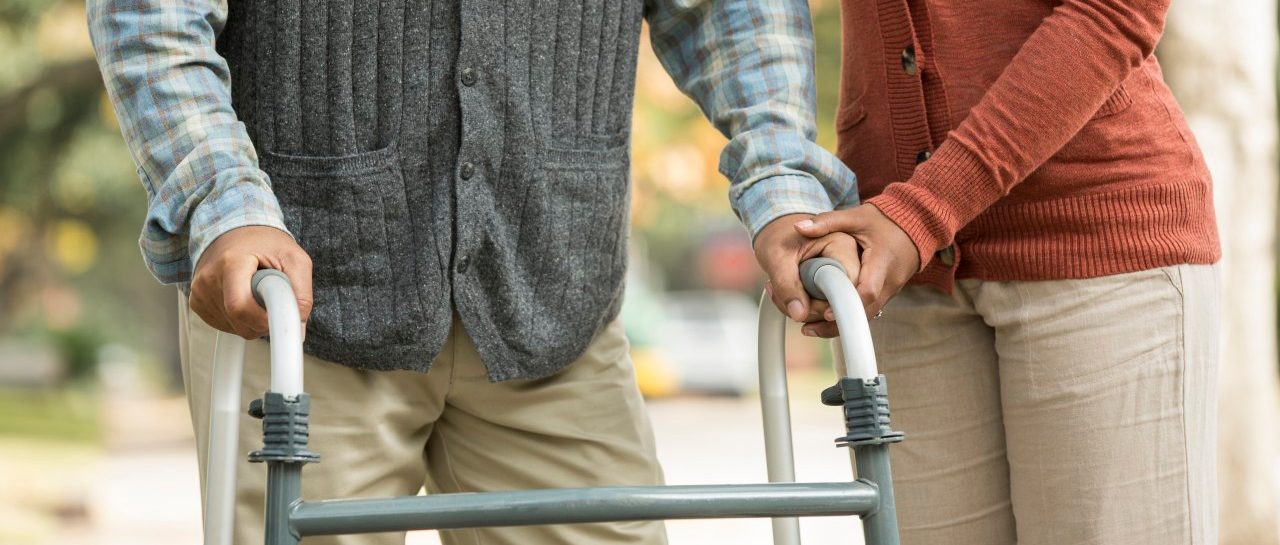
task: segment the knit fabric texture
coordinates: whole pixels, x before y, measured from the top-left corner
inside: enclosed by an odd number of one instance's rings
[[[230,66],[234,107],[253,139],[291,231],[315,262],[316,306],[307,331],[306,352],[362,369],[426,369],[443,346],[456,310],[488,367],[490,380],[545,377],[575,358],[619,311],[626,263],[630,115],[644,2],[637,0],[601,2],[498,2],[407,2],[403,0],[318,2],[247,0],[230,3],[228,24],[216,43]]]
[[[1220,258],[1209,171],[1179,107],[1163,80],[1154,49],[1162,31],[1169,0],[1140,0],[1119,6],[1084,0],[1033,1],[980,9],[920,0],[843,1],[845,47],[838,129],[838,155],[858,174],[860,195],[905,230],[920,252],[922,271],[914,280],[950,291],[956,277],[998,281],[1088,278],[1180,264],[1208,264]]]

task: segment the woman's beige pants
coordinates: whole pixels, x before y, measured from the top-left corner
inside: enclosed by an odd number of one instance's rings
[[[893,424],[907,439],[891,448],[903,545],[1208,545],[1216,543],[1215,425],[1220,283],[1217,266],[1184,265],[1091,279],[1036,282],[960,281],[951,296],[926,287],[908,287],[871,323],[881,368],[888,377]]]

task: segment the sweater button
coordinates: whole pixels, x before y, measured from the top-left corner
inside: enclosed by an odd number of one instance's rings
[[[918,153],[915,161],[917,165],[918,165],[928,160],[931,156],[931,152],[928,150],[923,150]]]
[[[914,45],[908,45],[902,52],[901,57],[901,61],[903,68],[907,75],[911,76],[915,76],[919,70],[916,61],[916,57],[914,49]]]
[[[465,162],[460,166],[459,173],[460,178],[465,181],[471,179],[475,175],[476,169],[473,163],[469,162]]]
[[[474,85],[477,81],[478,78],[475,70],[471,68],[464,68],[461,73],[461,81],[464,85],[469,87]]]
[[[457,260],[456,269],[457,273],[465,273],[469,267],[470,261],[469,257],[465,255],[461,255]]]
[[[954,245],[950,245],[945,248],[937,252],[937,256],[943,265],[950,267],[955,264],[955,252]]]

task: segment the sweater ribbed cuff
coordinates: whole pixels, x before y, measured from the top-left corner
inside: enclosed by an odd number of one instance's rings
[[[924,163],[919,166],[908,181],[889,184],[881,194],[866,201],[875,206],[908,234],[919,252],[921,271],[932,259],[934,254],[951,243],[957,232],[1003,195],[1003,191],[990,173],[989,169],[978,156],[953,140],[948,140]]]

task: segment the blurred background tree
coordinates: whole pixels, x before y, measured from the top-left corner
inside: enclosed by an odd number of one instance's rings
[[[1181,0],[1174,3],[1159,51],[1167,80],[1175,92],[1214,175],[1216,204],[1223,247],[1223,305],[1219,434],[1220,534],[1223,545],[1280,545],[1280,490],[1276,464],[1280,457],[1280,382],[1277,378],[1275,257],[1276,253],[1277,153],[1276,100],[1277,24],[1276,3],[1268,0]]]
[[[0,334],[21,341],[23,346],[43,346],[55,352],[62,364],[54,380],[75,381],[89,376],[103,346],[120,343],[146,358],[169,357],[175,346],[171,292],[158,287],[141,266],[136,239],[147,201],[104,93],[85,29],[83,3],[57,0],[8,0],[0,5]],[[0,351],[8,357],[0,363],[11,374],[22,374],[25,362],[16,351]]]

